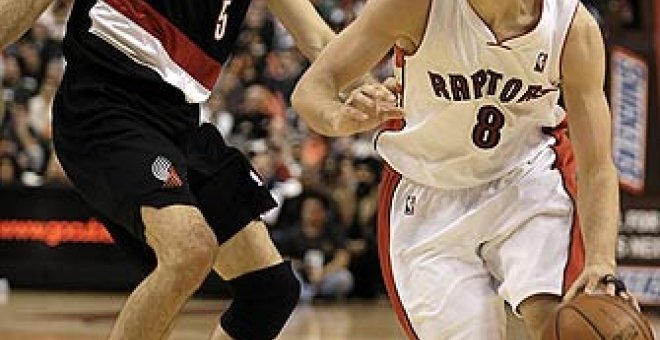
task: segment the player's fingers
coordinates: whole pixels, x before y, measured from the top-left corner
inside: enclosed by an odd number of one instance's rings
[[[380,84],[368,84],[370,85],[365,85],[360,88],[360,92],[367,96],[373,100],[380,102],[389,102],[396,103],[396,97],[389,89],[384,86]]]
[[[342,119],[345,120],[364,121],[369,119],[370,117],[369,113],[365,112],[362,111],[352,106],[346,106],[342,113],[343,116]]]
[[[628,292],[626,291],[627,292],[623,292],[619,295],[623,298],[629,303],[639,312],[641,312],[641,308],[637,299]]]
[[[345,105],[341,111],[341,113],[330,120],[330,124],[334,130],[344,130],[348,126],[360,125],[362,121],[363,122],[369,120],[369,115],[365,113],[355,109],[347,105]]]
[[[608,295],[616,296],[616,288],[614,284],[610,283],[611,284],[607,284],[605,290]]]
[[[379,114],[382,120],[396,119],[403,118],[404,116],[404,112],[402,108],[398,107],[395,105],[387,105],[385,106],[379,106]]]
[[[584,292],[587,294],[594,294],[596,293],[599,282],[599,279],[597,278],[589,278],[586,283],[584,287]]]
[[[354,91],[349,98],[346,104],[356,109],[365,113],[374,112],[376,111],[376,101],[372,99],[360,91]]]
[[[397,94],[402,92],[403,89],[401,84],[393,77],[388,77],[383,83],[383,84],[387,89],[393,93]]]

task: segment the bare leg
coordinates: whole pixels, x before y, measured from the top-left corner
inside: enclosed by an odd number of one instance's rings
[[[142,207],[142,216],[145,226],[145,232],[148,244],[154,249],[158,262],[156,269],[133,291],[122,310],[114,326],[109,339],[114,340],[150,340],[163,339],[169,333],[174,317],[186,301],[199,286],[210,270],[214,262],[217,243],[215,236],[198,210],[189,206],[172,206],[161,209]]]
[[[506,311],[506,320],[507,324],[506,331],[506,339],[511,340],[531,340],[529,333],[525,324],[523,320],[515,315],[514,315],[509,306],[507,306]]]
[[[265,225],[261,222],[253,222],[247,226],[237,234],[218,248],[217,259],[214,266],[214,270],[225,280],[230,280],[254,271],[267,268],[278,264],[283,261],[279,253],[273,244],[270,238]],[[211,338],[213,340],[220,340],[231,339],[231,337],[225,333],[219,324]]]
[[[528,298],[519,305],[520,311],[532,339],[541,340],[545,326],[561,302],[561,298],[558,296],[546,294],[540,294]]]

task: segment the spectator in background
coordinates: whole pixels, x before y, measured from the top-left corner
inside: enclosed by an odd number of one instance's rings
[[[290,97],[296,82],[304,69],[305,62],[297,51],[292,49],[277,51],[270,53],[266,60],[266,67],[264,71],[264,84],[280,96],[285,102],[287,106],[290,106]]]
[[[17,93],[29,93],[31,88],[37,86],[34,84],[27,84],[31,81],[23,78],[17,58],[12,56],[7,56],[4,60],[4,73],[2,81],[2,87],[4,90],[4,100],[8,102],[14,102]]]
[[[350,261],[350,254],[347,249],[345,236],[342,228],[336,224],[330,223],[329,215],[330,203],[327,197],[320,194],[310,194],[303,199],[300,212],[301,218],[301,224],[290,228],[273,232],[273,238],[276,245],[282,254],[291,258],[302,285],[301,300],[309,301],[316,297],[337,298],[346,296],[352,289],[354,279],[348,268]]]
[[[201,122],[208,122],[216,126],[226,140],[230,137],[234,124],[234,116],[227,110],[226,94],[218,90],[214,90],[208,101],[201,106]]]
[[[50,142],[52,138],[50,128],[52,113],[52,107],[53,99],[61,80],[63,73],[63,61],[60,59],[52,59],[46,67],[45,75],[40,88],[39,93],[35,96],[29,99],[28,103],[29,113],[29,121],[30,125],[41,138]]]
[[[302,185],[298,179],[292,175],[285,163],[281,160],[279,148],[262,139],[251,142],[249,147],[248,154],[250,160],[254,168],[260,176],[264,185],[269,191],[278,204],[275,208],[263,215],[262,218],[269,226],[274,226],[279,216],[280,210],[284,201],[298,196],[302,193]]]
[[[45,62],[36,46],[27,38],[24,38],[18,43],[17,56],[18,63],[22,77],[23,88],[28,92],[29,96],[35,95],[38,91],[45,74]]]
[[[14,156],[16,153],[16,145],[12,142],[7,139],[0,136],[0,185],[6,185],[18,182],[19,178],[18,177],[20,173],[16,160]]]
[[[13,151],[11,157],[15,165],[16,176],[20,176],[22,183],[31,186],[42,185],[42,176],[45,171],[50,153],[50,142],[30,125],[28,109],[27,103],[23,101],[18,101],[10,104],[10,113],[6,127],[3,132],[4,137],[11,146],[6,147],[7,151]]]
[[[384,287],[380,270],[380,265],[378,256],[377,233],[377,222],[378,194],[382,164],[378,159],[371,157],[355,159],[354,163],[356,183],[354,192],[355,208],[353,217],[348,229],[349,248],[352,258],[350,269],[356,279],[353,295],[363,298],[374,298],[384,294]]]
[[[53,38],[49,30],[49,28],[45,23],[45,19],[39,19],[28,32],[26,37],[23,39],[29,41],[30,45],[34,47],[42,60],[47,61],[54,59],[58,59],[63,57],[62,46],[61,42]]]
[[[273,119],[282,119],[284,109],[282,105],[265,86],[256,84],[248,87],[244,94],[244,101],[235,116],[234,127],[232,131],[232,142],[236,145],[246,145],[247,141],[267,138],[270,134],[270,126]]]

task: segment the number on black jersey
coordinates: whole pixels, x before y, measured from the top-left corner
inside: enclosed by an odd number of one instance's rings
[[[224,0],[223,5],[218,17],[216,25],[214,37],[218,41],[223,39],[225,35],[228,19],[228,12],[227,14],[228,9],[231,4],[232,0]]]

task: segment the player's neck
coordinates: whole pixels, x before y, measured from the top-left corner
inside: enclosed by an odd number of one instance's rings
[[[540,14],[542,5],[544,0],[467,0],[475,11],[491,28],[506,27],[520,23],[524,23],[527,21],[535,21]]]

